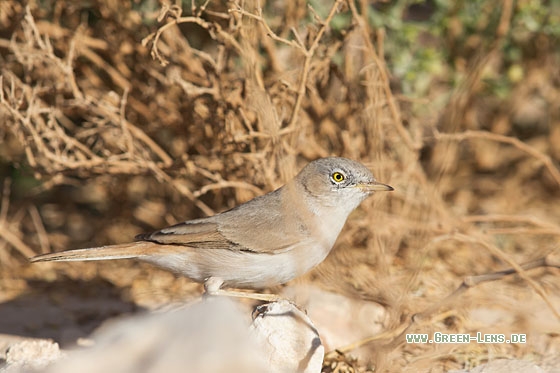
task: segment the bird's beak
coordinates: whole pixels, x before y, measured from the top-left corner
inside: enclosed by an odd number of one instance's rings
[[[368,192],[383,191],[392,191],[395,189],[394,188],[388,185],[374,181],[369,183],[359,184],[358,187]]]

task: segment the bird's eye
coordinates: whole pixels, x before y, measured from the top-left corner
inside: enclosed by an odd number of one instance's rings
[[[333,181],[337,182],[335,183],[340,183],[345,180],[345,175],[339,172],[334,172],[331,177]]]

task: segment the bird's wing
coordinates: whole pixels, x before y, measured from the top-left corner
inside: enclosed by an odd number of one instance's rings
[[[214,217],[218,223],[218,231],[231,242],[235,243],[246,251],[262,253],[277,253],[291,250],[296,247],[309,245],[312,238],[308,234],[306,224],[302,224],[301,213],[302,206],[295,203],[287,205],[283,203],[283,188],[261,197],[258,197],[233,209]]]
[[[219,232],[217,223],[203,219],[198,219],[177,224],[151,233],[138,235],[134,238],[138,241],[148,241],[168,245],[183,245],[195,248],[216,249],[234,249],[237,244],[229,240]]]
[[[136,241],[147,241],[164,245],[181,245],[199,249],[224,249],[236,251],[246,251],[266,253],[279,252],[292,248],[298,239],[279,231],[275,232],[268,229],[272,224],[259,224],[248,229],[248,223],[242,223],[231,226],[227,224],[223,225],[221,231],[219,223],[201,219],[188,221],[150,233],[136,236]]]
[[[262,253],[276,253],[286,251],[302,245],[309,245],[313,239],[302,222],[302,217],[311,218],[305,215],[306,210],[297,204],[284,205],[281,190],[277,190],[264,196],[259,197],[228,211],[211,217],[188,221],[148,234],[137,236],[136,239],[169,245],[182,245],[202,249],[226,249],[236,251],[248,251]]]

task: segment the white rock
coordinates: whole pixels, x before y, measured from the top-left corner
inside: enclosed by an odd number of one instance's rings
[[[324,354],[324,349],[318,333],[309,317],[289,301],[280,301],[261,306],[254,312],[253,331],[266,360],[269,364],[267,372],[271,373],[284,372],[288,373],[296,372],[309,373],[321,371]]]
[[[300,372],[311,373],[320,372],[324,353],[318,334],[309,318],[289,302],[272,303],[258,309],[252,324],[249,310],[228,298],[212,297],[174,311],[141,315],[117,319],[106,323],[92,335],[93,346],[68,353],[68,357],[50,366],[46,372],[57,373],[81,373],[106,372],[129,373],[146,372],[155,373],[194,372],[214,373],[231,372]]]

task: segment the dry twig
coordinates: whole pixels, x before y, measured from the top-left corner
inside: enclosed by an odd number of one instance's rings
[[[560,171],[558,170],[549,156],[545,154],[518,139],[514,137],[497,134],[485,131],[477,131],[470,130],[458,133],[442,133],[436,130],[434,136],[436,140],[451,141],[457,141],[459,142],[472,139],[483,139],[497,142],[511,145],[524,152],[530,155],[542,163],[549,172],[560,188]]]

